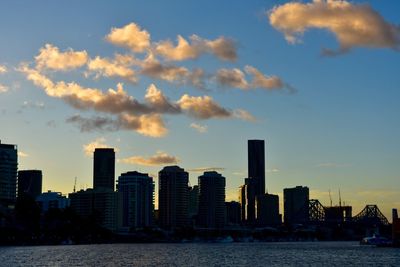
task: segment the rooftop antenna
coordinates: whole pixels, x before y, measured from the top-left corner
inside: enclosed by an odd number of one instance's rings
[[[76,191],[76,188],[77,178],[75,175],[74,185],[73,189],[73,193],[77,192]]]
[[[332,202],[331,191],[329,188],[329,193],[330,203],[331,208],[332,206]]]
[[[339,206],[341,207],[342,206],[341,203],[341,196],[340,187],[339,190]]]

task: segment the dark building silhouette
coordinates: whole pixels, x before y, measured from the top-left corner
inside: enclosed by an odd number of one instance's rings
[[[241,206],[239,202],[233,201],[229,201],[231,202],[225,202],[226,210],[226,221],[227,225],[240,225],[241,221]]]
[[[194,224],[197,218],[199,201],[199,186],[197,185],[192,186],[194,187],[189,187],[189,195],[188,212],[189,220],[190,220],[192,225]]]
[[[115,175],[115,153],[113,148],[96,148],[94,152],[93,177],[93,187],[95,190],[100,189],[106,189],[114,191]]]
[[[18,165],[17,146],[9,144],[2,144],[0,140],[0,206],[2,205],[6,206],[14,204],[16,199],[17,171]]]
[[[297,186],[293,188],[288,188],[284,189],[284,220],[285,224],[301,224],[309,222],[309,211],[308,207],[309,197],[309,188],[307,187]]]
[[[117,187],[117,191],[122,194],[122,227],[130,229],[131,228],[141,228],[153,226],[154,216],[154,183],[152,178],[147,174],[134,171],[121,174],[118,179]]]
[[[225,204],[225,193],[226,179],[220,174],[214,171],[204,172],[204,174],[198,177],[199,191],[199,200],[198,221],[198,225],[202,227],[209,228],[223,228],[225,224],[226,209]]]
[[[167,229],[171,229],[183,227],[188,225],[188,203],[189,199],[188,194],[188,181],[189,177],[187,172],[183,169],[177,166],[166,166],[159,173],[159,221],[160,227]]]
[[[257,225],[262,226],[276,226],[281,224],[281,216],[279,213],[279,196],[277,195],[269,194],[265,194],[256,197],[256,209],[257,213],[256,215]]]
[[[70,203],[70,207],[79,215],[84,218],[90,217],[95,218],[96,222],[103,227],[112,231],[116,231],[121,223],[121,205],[122,201],[120,192],[115,192],[108,189],[88,189],[86,190],[81,190],[77,192],[69,194]]]
[[[53,192],[49,190],[49,191],[42,193],[36,197],[36,201],[38,205],[43,213],[46,212],[51,209],[64,209],[68,207],[70,203],[70,199],[69,199],[65,196],[63,196],[61,192]]]
[[[20,170],[22,171],[18,171],[18,196],[23,196],[21,195],[26,194],[35,198],[38,196],[42,193],[42,171],[40,170]]]
[[[241,189],[241,196],[240,200],[242,207],[242,213],[241,217],[243,222],[249,225],[254,225],[256,221],[256,197],[261,196],[265,194],[265,144],[264,140],[248,140],[248,178],[245,178],[245,183]]]
[[[265,147],[264,140],[248,140],[248,177],[254,180],[255,190],[256,195],[265,195]]]
[[[352,220],[352,207],[350,206],[333,206],[331,207],[326,207],[324,208],[325,214],[325,222],[330,223],[336,224],[346,222],[344,221],[348,222]]]

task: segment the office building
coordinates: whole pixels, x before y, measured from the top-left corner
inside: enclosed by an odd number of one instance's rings
[[[220,174],[214,171],[209,171],[198,177],[199,191],[199,199],[198,220],[198,224],[200,227],[211,228],[223,228],[225,224],[226,213],[225,200],[225,193],[226,179]]]
[[[284,220],[285,224],[303,224],[309,222],[309,210],[308,206],[309,200],[309,188],[307,187],[297,186],[293,188],[288,188],[284,189]]]
[[[236,226],[241,224],[241,206],[239,202],[233,201],[229,201],[231,202],[225,202],[226,210],[226,224],[230,226]]]
[[[245,183],[240,189],[240,194],[241,212],[242,222],[246,224],[251,225],[255,223],[256,215],[256,192],[255,194],[256,188],[256,181],[253,179],[249,178],[245,178]]]
[[[188,181],[189,177],[187,172],[183,169],[177,166],[166,166],[159,173],[159,223],[161,228],[168,229],[173,229],[183,227],[188,225],[188,200],[189,202],[188,193]]]
[[[97,190],[98,189],[103,189],[114,191],[115,175],[115,153],[113,148],[96,148],[94,152],[93,171],[93,189]]]
[[[18,163],[17,146],[16,145],[6,144],[2,144],[0,140],[0,205],[7,206],[15,204],[16,196],[17,174]]]
[[[112,231],[116,231],[121,224],[121,205],[122,201],[120,193],[111,191],[108,189],[88,189],[86,190],[81,190],[77,192],[69,194],[70,203],[70,207],[80,216],[84,218],[88,218],[89,216],[93,216],[98,224],[103,227]]]
[[[197,185],[193,185],[195,186],[189,187],[189,197],[188,210],[188,214],[191,225],[193,225],[195,222],[197,218],[198,213],[199,197],[199,186]]]
[[[265,149],[264,140],[248,140],[248,178],[253,179],[255,187],[255,195],[265,195]]]
[[[64,209],[68,207],[70,202],[70,201],[67,197],[62,195],[62,193],[58,192],[53,192],[49,190],[50,191],[39,194],[36,198],[36,201],[41,209],[42,212],[46,212],[51,209]]]
[[[258,226],[277,226],[281,224],[281,216],[279,213],[279,196],[277,195],[269,194],[265,194],[256,197],[256,221]]]
[[[24,194],[28,195],[34,198],[38,197],[42,192],[42,171],[38,170],[20,170],[22,171],[18,171],[18,197],[22,196]]]
[[[138,228],[150,227],[153,226],[154,216],[154,185],[153,178],[147,174],[134,171],[121,174],[118,179],[117,186],[117,191],[121,193],[122,201],[122,227],[128,230]]]

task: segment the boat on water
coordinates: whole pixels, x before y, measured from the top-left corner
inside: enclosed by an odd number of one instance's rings
[[[388,239],[384,237],[382,237],[378,235],[374,235],[370,237],[364,237],[360,242],[361,245],[368,245],[383,246],[390,245],[392,244],[391,240]]]

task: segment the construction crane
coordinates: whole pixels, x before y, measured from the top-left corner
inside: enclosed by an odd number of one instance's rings
[[[77,177],[75,177],[73,191],[75,194],[76,190]]]

